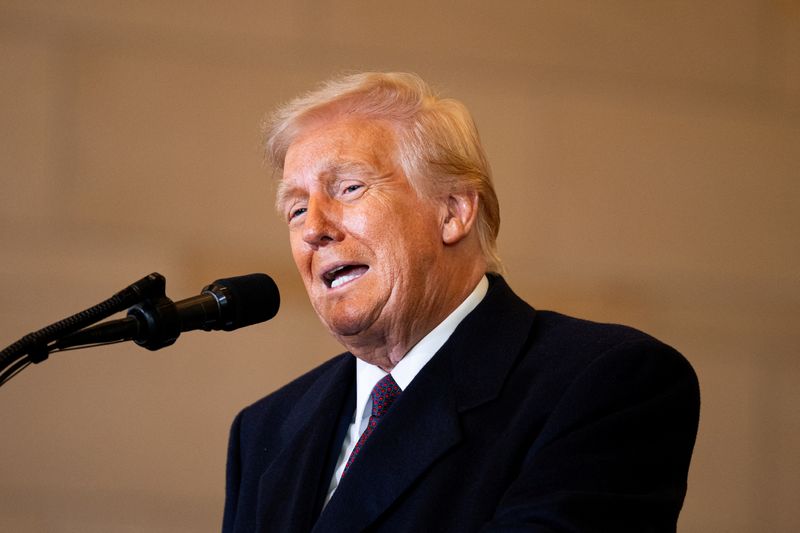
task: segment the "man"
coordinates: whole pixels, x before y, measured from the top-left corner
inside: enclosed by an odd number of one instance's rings
[[[634,329],[588,322],[533,309],[514,294],[502,278],[495,243],[499,225],[499,210],[484,152],[470,115],[461,103],[437,96],[415,75],[367,73],[338,78],[278,110],[268,128],[267,153],[281,174],[276,206],[288,225],[292,253],[315,311],[347,351],[240,412],[230,434],[224,532],[279,531],[568,531],[572,532],[673,531],[685,495],[687,471],[697,429],[699,402],[698,384],[690,365],[673,349]]]

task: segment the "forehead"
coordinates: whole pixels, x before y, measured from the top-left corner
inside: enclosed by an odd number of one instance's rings
[[[353,117],[341,117],[307,127],[295,138],[288,148],[284,164],[283,181],[294,179],[297,174],[319,174],[332,171],[362,167],[380,170],[394,164],[396,149],[395,132],[387,121]]]

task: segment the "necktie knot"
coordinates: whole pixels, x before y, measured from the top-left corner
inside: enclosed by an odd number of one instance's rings
[[[392,374],[388,374],[377,383],[373,389],[371,394],[372,400],[372,416],[377,417],[381,417],[385,414],[402,391],[391,375]]]

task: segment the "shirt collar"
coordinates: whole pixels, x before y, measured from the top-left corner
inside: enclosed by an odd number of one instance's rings
[[[470,294],[460,305],[437,326],[418,342],[400,361],[394,368],[391,373],[401,390],[405,390],[421,369],[425,366],[452,334],[458,325],[482,300],[487,293],[489,284],[487,279],[484,275]],[[377,366],[365,362],[357,358],[356,375],[357,391],[355,420],[362,419],[372,390],[377,382],[388,374]]]

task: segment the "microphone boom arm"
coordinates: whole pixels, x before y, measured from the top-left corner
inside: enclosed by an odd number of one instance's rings
[[[161,274],[153,272],[98,304],[27,335],[0,351],[0,387],[30,363],[39,363],[47,359],[50,352],[48,344],[58,339],[87,327],[133,305],[154,297],[164,296],[166,280]]]

